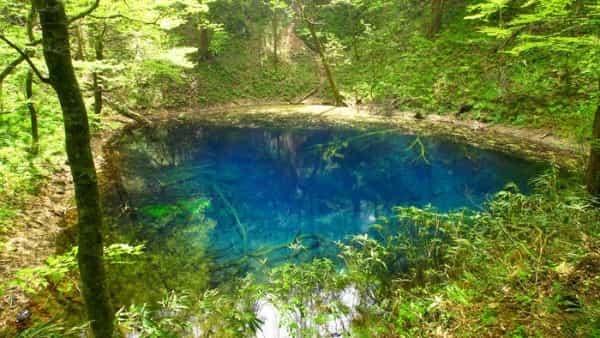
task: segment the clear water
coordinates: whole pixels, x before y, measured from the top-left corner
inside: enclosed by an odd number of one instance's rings
[[[123,181],[131,206],[139,211],[139,219],[145,226],[136,235],[141,240],[157,243],[172,235],[174,226],[185,234],[174,241],[189,242],[202,241],[204,250],[215,262],[214,266],[227,266],[228,262],[244,262],[235,266],[243,271],[265,264],[275,264],[284,260],[299,261],[316,256],[336,256],[334,241],[347,239],[353,235],[368,232],[369,226],[382,216],[390,216],[392,207],[398,205],[425,206],[429,204],[443,211],[466,207],[480,209],[488,198],[512,181],[526,192],[528,180],[540,172],[542,165],[500,153],[482,150],[442,138],[418,137],[391,130],[376,130],[362,131],[342,129],[296,130],[171,125],[151,130],[139,130],[123,139],[121,149],[121,166],[123,170]],[[305,248],[302,255],[296,254],[299,245]],[[201,209],[205,214],[200,217],[196,212]]]

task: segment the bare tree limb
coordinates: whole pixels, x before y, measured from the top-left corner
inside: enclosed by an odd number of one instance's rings
[[[0,40],[2,40],[12,48],[17,51],[20,55],[29,65],[39,79],[44,83],[50,83],[50,79],[46,77],[44,77],[40,71],[37,68],[29,57],[27,53],[24,51],[18,46],[7,38],[2,34],[0,34]]]
[[[86,16],[90,15],[93,11],[97,9],[100,3],[100,0],[95,0],[94,4],[93,4],[87,9],[71,17],[68,22],[70,24],[85,17]]]
[[[105,101],[109,107],[119,114],[133,120],[142,125],[150,125],[151,121],[147,118],[135,112],[127,107],[126,105],[118,103],[108,99],[105,100]]]
[[[146,21],[133,18],[124,15],[119,13],[120,14],[115,14],[104,16],[91,15],[89,16],[95,19],[106,19],[104,20],[113,19],[122,19],[147,25],[157,25],[159,20],[163,18],[163,15],[159,15],[154,21]]]
[[[32,47],[38,45],[42,43],[42,39],[39,39],[32,41],[26,44],[27,46]]]

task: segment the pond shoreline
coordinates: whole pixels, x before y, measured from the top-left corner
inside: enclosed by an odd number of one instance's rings
[[[325,105],[290,105],[277,104],[271,105],[224,106],[202,110],[188,110],[166,111],[154,114],[151,118],[153,124],[171,120],[203,122],[214,124],[235,125],[249,127],[258,126],[276,126],[290,128],[316,128],[326,126],[365,129],[372,128],[393,127],[409,134],[429,136],[444,136],[478,147],[513,154],[524,158],[552,162],[561,167],[574,170],[582,168],[587,158],[587,147],[575,143],[569,140],[555,136],[547,130],[530,128],[521,128],[499,124],[483,123],[475,120],[461,119],[453,115],[430,114],[417,118],[413,112],[394,111],[387,114],[380,113],[378,107],[369,106],[355,107],[337,107]]]
[[[586,149],[567,140],[553,136],[542,130],[486,124],[470,120],[462,120],[452,116],[428,115],[418,119],[413,112],[396,112],[381,115],[374,107],[335,107],[323,105],[255,105],[202,109],[160,111],[149,116],[152,125],[172,120],[184,122],[188,121],[251,127],[262,126],[278,126],[282,128],[293,128],[337,127],[362,129],[387,127],[397,128],[410,134],[445,136],[483,148],[514,154],[521,157],[552,162],[568,170],[577,170],[583,167],[586,157]],[[0,255],[0,261],[11,263],[2,273],[1,281],[10,280],[18,269],[41,263],[58,249],[57,237],[66,235],[66,241],[74,239],[76,216],[73,204],[73,189],[67,164],[58,168],[42,189],[13,220],[13,228],[7,238],[18,240],[9,242],[10,250],[3,250]],[[113,176],[111,145],[125,133],[143,125],[138,122],[128,122],[114,130],[106,130],[93,135],[93,148],[102,193],[106,194],[114,185]],[[36,308],[36,304],[20,292],[8,288],[5,299],[11,299],[12,305],[3,300],[0,304],[4,309],[0,315],[0,326],[12,326],[16,315],[20,310]],[[53,210],[35,210],[49,205],[53,206]]]

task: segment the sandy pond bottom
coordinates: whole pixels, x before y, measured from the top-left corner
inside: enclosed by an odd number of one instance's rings
[[[206,126],[190,124],[167,124],[157,128],[136,130],[120,141],[120,164],[124,186],[131,206],[137,210],[142,223],[146,224],[138,239],[160,248],[159,242],[175,241],[181,246],[188,245],[202,247],[205,257],[211,257],[212,275],[241,274],[286,262],[303,262],[315,257],[337,257],[337,248],[333,242],[366,233],[377,236],[370,226],[384,217],[390,217],[394,206],[432,206],[443,212],[459,208],[484,208],[487,199],[510,183],[527,192],[528,181],[543,170],[544,165],[504,154],[480,149],[443,138],[410,136],[392,128],[363,131],[331,128],[292,130]],[[276,310],[264,303],[261,314],[271,318],[276,317]],[[264,325],[276,325],[267,320]],[[348,295],[348,303],[355,301]]]

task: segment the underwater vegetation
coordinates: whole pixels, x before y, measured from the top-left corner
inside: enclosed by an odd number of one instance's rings
[[[128,205],[133,211],[127,222],[137,224],[131,241],[144,241],[150,249],[153,243],[168,242],[172,232],[183,231],[188,235],[183,241],[202,245],[211,261],[214,276],[238,275],[287,262],[306,262],[317,256],[338,260],[339,249],[336,243],[350,239],[353,235],[367,234],[383,240],[380,233],[371,227],[381,219],[391,216],[395,206],[433,207],[443,212],[465,208],[481,210],[488,199],[510,183],[519,191],[529,192],[528,180],[541,172],[546,165],[453,142],[449,139],[405,135],[394,129],[380,129],[365,131],[332,128],[291,130],[216,126],[168,124],[159,128],[138,130],[121,141],[119,164]],[[190,228],[202,227],[197,238],[192,238]],[[389,232],[398,231],[392,227],[384,229]],[[199,220],[199,213],[207,217]]]

